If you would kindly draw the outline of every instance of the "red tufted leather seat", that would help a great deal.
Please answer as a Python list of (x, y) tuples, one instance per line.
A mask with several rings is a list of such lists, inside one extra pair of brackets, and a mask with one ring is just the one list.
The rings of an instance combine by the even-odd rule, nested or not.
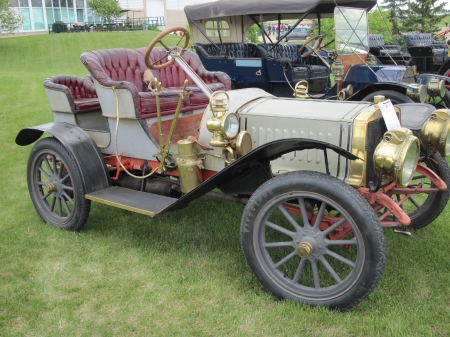
[(44, 87), (50, 90), (64, 93), (65, 94), (72, 113), (80, 113), (101, 110), (99, 101), (94, 84), (87, 78), (81, 78), (76, 76), (64, 75), (59, 75), (47, 78), (43, 82)]
[[(209, 103), (209, 99), (207, 97), (198, 87), (186, 73), (181, 69), (177, 63), (175, 63), (170, 66), (156, 71), (158, 80), (162, 83), (162, 87), (167, 88), (181, 88), (187, 78), (188, 84), (187, 90), (193, 92), (188, 97), (190, 106), (205, 105), (205, 106)], [(227, 74), (222, 72), (210, 72), (205, 69), (198, 56), (194, 53), (186, 49), (182, 56), (183, 59), (207, 85), (212, 91), (223, 90), (231, 90), (231, 80)], [(152, 50), (150, 57), (151, 61), (162, 58), (159, 64), (167, 62), (167, 58), (164, 58), (166, 52), (164, 48), (160, 47)], [(144, 57), (147, 47), (142, 47), (135, 50)]]
[[(145, 47), (137, 50), (121, 49), (112, 49), (87, 52), (83, 53), (80, 58), (92, 75), (102, 86), (107, 87), (115, 86), (119, 89), (126, 89), (131, 92), (135, 105), (135, 113), (138, 118), (148, 118), (156, 115), (156, 102), (155, 93), (149, 91), (142, 80), (144, 72), (147, 68), (144, 61)], [(207, 98), (178, 65), (175, 63), (170, 66), (161, 70), (157, 71), (157, 76), (163, 87), (160, 94), (160, 104), (162, 115), (171, 114), (175, 112), (182, 86), (185, 79), (189, 81), (188, 91), (192, 91), (191, 95), (187, 96), (182, 103), (181, 111), (188, 111), (204, 107), (209, 103)], [(231, 86), (231, 79), (224, 73), (206, 71), (195, 53), (188, 51), (182, 56), (213, 91), (218, 90), (229, 90)], [(164, 51), (155, 47), (150, 57), (155, 60), (165, 55)]]

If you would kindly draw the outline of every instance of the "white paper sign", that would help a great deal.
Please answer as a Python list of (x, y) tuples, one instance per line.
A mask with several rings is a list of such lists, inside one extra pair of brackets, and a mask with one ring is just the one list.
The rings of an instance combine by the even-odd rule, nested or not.
[(392, 104), (390, 100), (388, 98), (388, 100), (378, 103), (378, 105), (383, 116), (386, 126), (388, 130), (393, 130), (401, 128), (401, 125), (399, 121), (398, 117)]

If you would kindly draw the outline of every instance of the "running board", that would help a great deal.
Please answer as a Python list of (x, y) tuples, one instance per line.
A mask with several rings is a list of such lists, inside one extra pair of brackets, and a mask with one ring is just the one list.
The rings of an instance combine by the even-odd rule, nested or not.
[(177, 201), (179, 199), (153, 194), (134, 190), (115, 186), (117, 187), (111, 187), (90, 193), (85, 195), (85, 198), (94, 201), (109, 205), (115, 207), (146, 215), (153, 217)]

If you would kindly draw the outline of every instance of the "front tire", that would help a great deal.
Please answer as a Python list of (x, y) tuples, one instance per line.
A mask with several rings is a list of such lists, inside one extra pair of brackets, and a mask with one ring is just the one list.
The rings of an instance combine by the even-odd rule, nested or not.
[[(446, 206), (450, 196), (450, 170), (447, 161), (438, 153), (436, 153), (431, 155), (425, 160), (419, 164), (427, 167), (437, 174), (447, 185), (447, 190), (426, 193), (414, 194), (402, 204), (402, 207), (411, 219), (411, 224), (407, 226), (416, 230), (423, 228), (431, 223), (442, 213)], [(416, 190), (419, 183), (422, 184), (423, 188), (434, 188), (435, 186), (432, 182), (416, 172), (413, 177), (409, 186), (409, 188)], [(400, 200), (405, 196), (402, 194), (400, 195), (393, 195), (398, 202)]]
[(248, 265), (265, 289), (281, 299), (291, 299), (314, 306), (318, 305), (345, 310), (355, 306), (370, 294), (380, 279), (385, 265), (386, 245), (381, 225), (374, 211), (363, 197), (354, 189), (336, 178), (318, 172), (302, 171), (284, 174), (270, 180), (257, 189), (250, 199), (244, 211), (241, 224), (241, 244)]
[(90, 201), (84, 198), (85, 195), (81, 176), (75, 161), (67, 150), (59, 141), (54, 138), (44, 138), (36, 143), (32, 149), (28, 160), (27, 171), (27, 177), (28, 187), (32, 201), (37, 211), (43, 220), (53, 226), (64, 229), (75, 231), (80, 230), (86, 222), (90, 211)]

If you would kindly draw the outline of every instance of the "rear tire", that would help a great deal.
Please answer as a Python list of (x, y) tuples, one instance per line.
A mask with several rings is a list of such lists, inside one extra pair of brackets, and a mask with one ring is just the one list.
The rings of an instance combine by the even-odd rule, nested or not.
[(405, 95), (396, 91), (392, 90), (379, 90), (381, 91), (376, 91), (364, 97), (362, 100), (363, 101), (369, 102), (373, 102), (375, 96), (380, 95), (384, 96), (386, 100), (389, 99), (391, 100), (392, 104), (409, 103), (415, 103), (412, 99)]
[(76, 231), (81, 229), (86, 222), (90, 211), (90, 201), (85, 198), (81, 175), (75, 161), (72, 156), (62, 144), (54, 138), (44, 138), (36, 143), (32, 149), (28, 160), (27, 171), (27, 179), (30, 196), (37, 211), (44, 221), (56, 227), (68, 230)]
[(245, 207), (241, 224), (241, 244), (248, 265), (264, 288), (280, 299), (291, 299), (313, 306), (317, 305), (346, 310), (358, 304), (372, 292), (380, 279), (385, 265), (386, 245), (381, 225), (374, 211), (363, 197), (354, 189), (338, 179), (318, 172), (302, 171), (287, 173), (269, 180), (257, 189)]

